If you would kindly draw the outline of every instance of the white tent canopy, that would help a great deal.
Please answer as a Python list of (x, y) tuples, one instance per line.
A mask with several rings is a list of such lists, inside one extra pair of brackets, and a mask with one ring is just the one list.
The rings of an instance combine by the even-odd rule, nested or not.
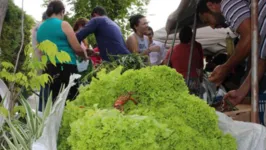
[[(173, 13), (169, 15), (165, 28), (163, 28), (157, 31), (155, 31), (155, 34), (154, 39), (163, 42), (164, 44), (167, 38), (167, 35), (169, 35), (166, 45), (166, 47), (171, 47), (174, 37), (174, 31), (177, 24), (178, 28), (178, 32), (185, 24), (192, 27), (196, 8), (196, 4), (197, 0), (182, 0), (180, 4), (176, 10)], [(209, 27), (206, 27), (198, 18), (197, 28), (198, 28), (196, 37), (196, 41), (200, 42), (202, 45), (204, 49), (205, 54), (212, 53), (216, 53), (221, 51), (225, 51), (225, 39), (227, 35), (227, 32), (229, 32), (231, 36), (235, 37), (235, 35), (229, 30), (231, 29), (215, 29), (215, 30)], [(175, 44), (179, 44), (179, 37), (177, 33)]]
[[(196, 41), (200, 43), (201, 43), (204, 49), (205, 54), (221, 52), (221, 51), (225, 51), (226, 44), (225, 43), (225, 39), (227, 35), (228, 31), (232, 37), (233, 36), (234, 36), (230, 29), (215, 29), (215, 30), (209, 27), (202, 27), (204, 28), (200, 28), (197, 30)], [(166, 40), (167, 38), (167, 34), (165, 28), (162, 28), (162, 29), (155, 31), (154, 39), (163, 43), (165, 43), (166, 41), (166, 45), (168, 48), (172, 46), (172, 43), (174, 38), (174, 34), (170, 34), (168, 38), (167, 43)], [(179, 39), (179, 35), (177, 32), (177, 35), (175, 43), (176, 44), (180, 43)]]

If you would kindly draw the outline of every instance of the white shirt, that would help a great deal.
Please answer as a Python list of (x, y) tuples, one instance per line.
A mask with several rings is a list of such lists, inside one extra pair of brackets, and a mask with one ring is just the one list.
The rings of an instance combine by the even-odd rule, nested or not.
[(164, 59), (164, 58), (166, 54), (165, 48), (164, 44), (158, 41), (152, 41), (154, 42), (150, 45), (153, 46), (159, 46), (160, 48), (160, 52), (152, 52), (149, 54), (150, 62), (152, 65), (160, 65)]

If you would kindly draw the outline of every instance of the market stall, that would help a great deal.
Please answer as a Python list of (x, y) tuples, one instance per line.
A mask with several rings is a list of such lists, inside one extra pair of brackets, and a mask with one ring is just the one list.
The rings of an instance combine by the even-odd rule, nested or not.
[[(205, 27), (207, 24), (202, 23), (196, 14), (198, 0), (182, 0), (178, 7), (173, 13), (169, 15), (166, 25), (165, 29), (162, 29), (156, 32), (156, 39), (161, 41), (165, 41), (168, 46), (172, 46), (179, 42), (177, 38), (178, 32), (182, 26), (187, 25), (192, 26), (194, 31), (194, 35), (193, 41), (196, 40), (202, 44), (205, 50), (205, 54), (211, 54), (208, 52), (214, 53), (220, 51), (225, 51), (225, 43), (226, 33), (229, 32), (229, 29), (214, 30), (209, 27)], [(257, 28), (257, 15), (258, 5), (257, 0), (253, 0), (251, 5), (252, 15), (252, 36), (255, 38), (252, 38), (252, 89), (252, 101), (251, 120), (254, 122), (258, 122), (257, 118), (258, 114), (258, 91), (257, 68), (258, 62), (257, 57), (258, 51), (258, 41), (257, 37), (258, 33)], [(191, 62), (194, 47), (192, 43), (191, 50), (191, 56), (189, 61)], [(190, 63), (189, 62), (188, 71), (188, 79), (189, 81)], [(233, 35), (232, 33), (229, 34)]]
[[(240, 121), (229, 112), (222, 113), (217, 111), (207, 103), (198, 97), (190, 94), (183, 76), (168, 66), (150, 66), (145, 63), (146, 57), (135, 54), (131, 54), (117, 58), (112, 62), (107, 62), (100, 65), (95, 72), (90, 73), (85, 80), (89, 79), (89, 83), (80, 87), (78, 96), (72, 101), (67, 101), (67, 96), (71, 87), (75, 85), (75, 81), (81, 76), (75, 74), (70, 77), (69, 84), (59, 94), (54, 104), (50, 98), (43, 113), (34, 112), (25, 99), (21, 101), (26, 111), (23, 122), (5, 117), (7, 123), (5, 127), (11, 130), (3, 132), (6, 141), (5, 145), (9, 145), (10, 149), (21, 146), (21, 149), (44, 150), (88, 150), (92, 149), (121, 150), (136, 150), (140, 149), (151, 150), (171, 150), (198, 149), (211, 150), (216, 149), (261, 150), (266, 149), (266, 129), (264, 126), (249, 122), (251, 121), (255, 122), (254, 115), (256, 112), (256, 107), (249, 108), (244, 106), (245, 114), (251, 118), (250, 120)], [(172, 47), (176, 41), (176, 34), (179, 28), (178, 22), (193, 24), (194, 30), (193, 41), (201, 36), (196, 36), (196, 28), (204, 26), (197, 20), (197, 16), (192, 13), (196, 10), (196, 0), (183, 0), (178, 8), (176, 17), (179, 21), (175, 20), (174, 30), (175, 34), (171, 43)], [(205, 49), (216, 50), (218, 51), (223, 50), (222, 34), (212, 41), (205, 38)], [(166, 31), (167, 35), (173, 34), (172, 26), (166, 25)], [(242, 113), (241, 108), (232, 106), (232, 110), (237, 110), (234, 115)], [(182, 13), (184, 12), (188, 13), (190, 17), (186, 18)], [(23, 117), (21, 111), (17, 117)], [(253, 100), (253, 106), (256, 106), (256, 101)], [(210, 35), (209, 39), (215, 38)], [(205, 31), (201, 31), (203, 36)], [(172, 39), (169, 35), (167, 39)], [(191, 50), (193, 53), (193, 45)]]

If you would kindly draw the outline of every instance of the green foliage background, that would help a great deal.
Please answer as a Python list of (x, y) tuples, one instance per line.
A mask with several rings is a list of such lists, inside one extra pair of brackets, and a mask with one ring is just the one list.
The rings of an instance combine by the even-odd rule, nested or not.
[[(17, 6), (16, 6), (12, 0), (8, 0), (8, 8), (6, 16), (4, 22), (2, 32), (0, 39), (0, 62), (6, 61), (15, 64), (15, 63), (17, 56), (21, 43), (21, 14), (22, 10)], [(24, 27), (24, 35), (25, 35), (23, 47), (24, 50), (25, 46), (29, 44), (31, 40), (30, 38), (31, 36), (31, 30), (34, 24), (34, 20), (28, 15), (25, 14)], [(25, 54), (24, 56), (22, 52), (21, 54), (20, 61), (18, 70), (22, 70), (22, 65), (25, 59)], [(1, 71), (1, 67), (0, 65), (0, 69)]]
[[(73, 25), (76, 20), (83, 17), (90, 19), (91, 13), (93, 9), (97, 6), (101, 6), (105, 8), (108, 14), (108, 17), (115, 21), (120, 27), (124, 37), (125, 38), (130, 34), (131, 30), (129, 26), (129, 17), (134, 14), (140, 13), (141, 14), (146, 14), (146, 7), (150, 1), (151, 0), (67, 0), (68, 4), (72, 6), (71, 11), (74, 11), (74, 16), (66, 15), (65, 20), (66, 20)], [(96, 41), (94, 35), (90, 35), (88, 38), (88, 42), (92, 45), (96, 44)]]

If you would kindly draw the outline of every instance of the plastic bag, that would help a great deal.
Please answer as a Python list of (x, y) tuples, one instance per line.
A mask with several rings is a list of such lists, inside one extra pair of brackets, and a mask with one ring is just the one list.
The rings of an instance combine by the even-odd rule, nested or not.
[(58, 98), (54, 104), (54, 105), (50, 114), (47, 118), (45, 122), (45, 124), (42, 135), (37, 141), (32, 144), (32, 150), (57, 150), (57, 138), (60, 127), (61, 122), (66, 100), (69, 92), (70, 88), (75, 85), (75, 84), (74, 80), (80, 78), (80, 75), (76, 74), (70, 76), (70, 80), (68, 85), (58, 96)]
[[(6, 84), (0, 79), (0, 97), (2, 98), (3, 102), (3, 104), (4, 108), (9, 109), (9, 105), (10, 99), (11, 94)], [(4, 123), (5, 122), (3, 117), (1, 115), (0, 118), (0, 126), (1, 128)]]
[(250, 123), (238, 121), (234, 121), (229, 117), (222, 113), (218, 112), (216, 112), (219, 118), (219, 127), (224, 133), (228, 133), (232, 135), (232, 136), (236, 138), (238, 146), (238, 150), (266, 150), (266, 128), (263, 126), (259, 124)]
[(82, 72), (87, 70), (88, 67), (90, 62), (88, 61), (90, 60), (84, 60), (80, 62), (77, 60), (76, 63), (77, 61), (77, 66), (78, 72)]
[(212, 83), (208, 80), (208, 75), (206, 74), (204, 74), (203, 78), (203, 82), (201, 84), (201, 91), (202, 99), (206, 101), (209, 105), (212, 105), (218, 102), (219, 101), (221, 101), (226, 93), (226, 92), (225, 88), (221, 85), (218, 89), (216, 89), (216, 85)]

